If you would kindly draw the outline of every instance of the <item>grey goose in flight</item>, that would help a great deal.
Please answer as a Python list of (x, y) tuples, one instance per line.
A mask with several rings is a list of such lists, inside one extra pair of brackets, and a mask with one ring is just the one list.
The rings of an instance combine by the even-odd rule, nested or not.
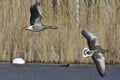
[(87, 40), (88, 45), (89, 49), (85, 48), (82, 53), (83, 53), (83, 57), (91, 56), (93, 60), (96, 65), (97, 70), (101, 77), (104, 77), (105, 75), (105, 59), (103, 55), (105, 52), (105, 50), (101, 48), (100, 44), (99, 43), (98, 37), (96, 36), (92, 33), (85, 30), (82, 30), (81, 33)]
[(42, 19), (41, 12), (40, 3), (37, 3), (33, 5), (30, 7), (30, 14), (31, 12), (30, 21), (30, 26), (24, 26), (23, 29), (28, 30), (35, 32), (39, 32), (44, 30), (47, 29), (57, 29), (57, 27), (55, 26), (49, 26), (42, 24), (41, 19)]

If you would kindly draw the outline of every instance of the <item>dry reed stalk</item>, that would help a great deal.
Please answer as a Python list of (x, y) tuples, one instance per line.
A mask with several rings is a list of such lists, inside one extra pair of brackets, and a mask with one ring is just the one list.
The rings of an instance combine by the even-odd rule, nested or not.
[(120, 63), (120, 42), (119, 44), (120, 38), (120, 20), (119, 16), (120, 12), (120, 5), (119, 7), (120, 2), (117, 0), (80, 0), (79, 10), (80, 24), (79, 22), (80, 26), (79, 29), (77, 26), (76, 15), (76, 1), (74, 0), (37, 0), (37, 1), (41, 3), (42, 13), (43, 17), (42, 22), (45, 24), (50, 25), (54, 25), (58, 26), (58, 29), (54, 31), (55, 30), (47, 30), (39, 33), (35, 33), (21, 30), (22, 26), (29, 25), (30, 14), (29, 9), (32, 4), (36, 3), (36, 0), (4, 0), (0, 0), (0, 21), (1, 27), (0, 25), (1, 30), (0, 35), (0, 61), (4, 62), (11, 61), (13, 58), (20, 57), (24, 58), (27, 62), (31, 62), (50, 63), (92, 63), (92, 60), (89, 58), (83, 58), (81, 52), (84, 47), (87, 47), (87, 43), (83, 36), (80, 33), (81, 30), (85, 29), (90, 31), (94, 33), (99, 37), (101, 45), (106, 49), (111, 49), (115, 52), (107, 52), (107, 54), (105, 54), (106, 58), (106, 63), (112, 63), (110, 64)]

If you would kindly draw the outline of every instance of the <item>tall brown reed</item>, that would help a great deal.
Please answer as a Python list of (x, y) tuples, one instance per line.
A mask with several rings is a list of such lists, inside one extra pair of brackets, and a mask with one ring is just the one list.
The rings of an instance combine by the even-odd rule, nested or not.
[[(84, 29), (92, 32), (96, 34), (99, 38), (101, 44), (103, 48), (110, 50), (112, 51), (105, 54), (106, 59), (106, 63), (112, 63), (110, 64), (120, 63), (120, 32), (120, 20), (119, 16), (120, 12), (120, 5), (119, 7), (120, 2), (117, 0), (80, 0), (80, 7), (79, 11), (80, 19), (80, 25), (79, 29), (77, 26), (76, 15), (76, 0), (0, 0), (0, 31), (0, 61), (3, 62), (8, 62), (17, 57), (21, 57), (25, 59), (28, 62), (52, 63), (92, 63), (92, 60), (89, 58), (83, 58), (81, 52), (84, 47), (87, 47), (87, 43), (85, 39), (80, 33), (80, 31)], [(36, 1), (40, 2), (41, 3), (42, 13), (43, 18), (42, 21), (44, 24), (59, 26), (57, 30), (48, 30), (38, 33), (37, 33), (21, 30), (22, 26), (29, 25), (30, 13), (29, 9), (31, 5), (36, 3)]]

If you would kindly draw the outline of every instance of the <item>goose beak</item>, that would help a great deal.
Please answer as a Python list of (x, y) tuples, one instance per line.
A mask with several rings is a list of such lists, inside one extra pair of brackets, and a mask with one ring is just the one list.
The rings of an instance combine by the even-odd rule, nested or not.
[(24, 27), (20, 29), (22, 30), (21, 31), (25, 29), (25, 27)]
[(27, 26), (24, 26), (22, 29), (23, 30), (24, 28), (25, 30)]

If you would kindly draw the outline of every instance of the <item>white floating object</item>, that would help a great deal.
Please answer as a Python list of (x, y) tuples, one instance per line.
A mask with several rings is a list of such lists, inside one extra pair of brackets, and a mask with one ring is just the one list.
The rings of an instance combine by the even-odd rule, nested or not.
[(25, 63), (24, 59), (20, 58), (16, 58), (12, 60), (12, 63), (15, 64), (25, 64)]
[(92, 54), (90, 54), (86, 53), (90, 50), (88, 48), (84, 48), (82, 51), (83, 58), (84, 57), (92, 56)]

